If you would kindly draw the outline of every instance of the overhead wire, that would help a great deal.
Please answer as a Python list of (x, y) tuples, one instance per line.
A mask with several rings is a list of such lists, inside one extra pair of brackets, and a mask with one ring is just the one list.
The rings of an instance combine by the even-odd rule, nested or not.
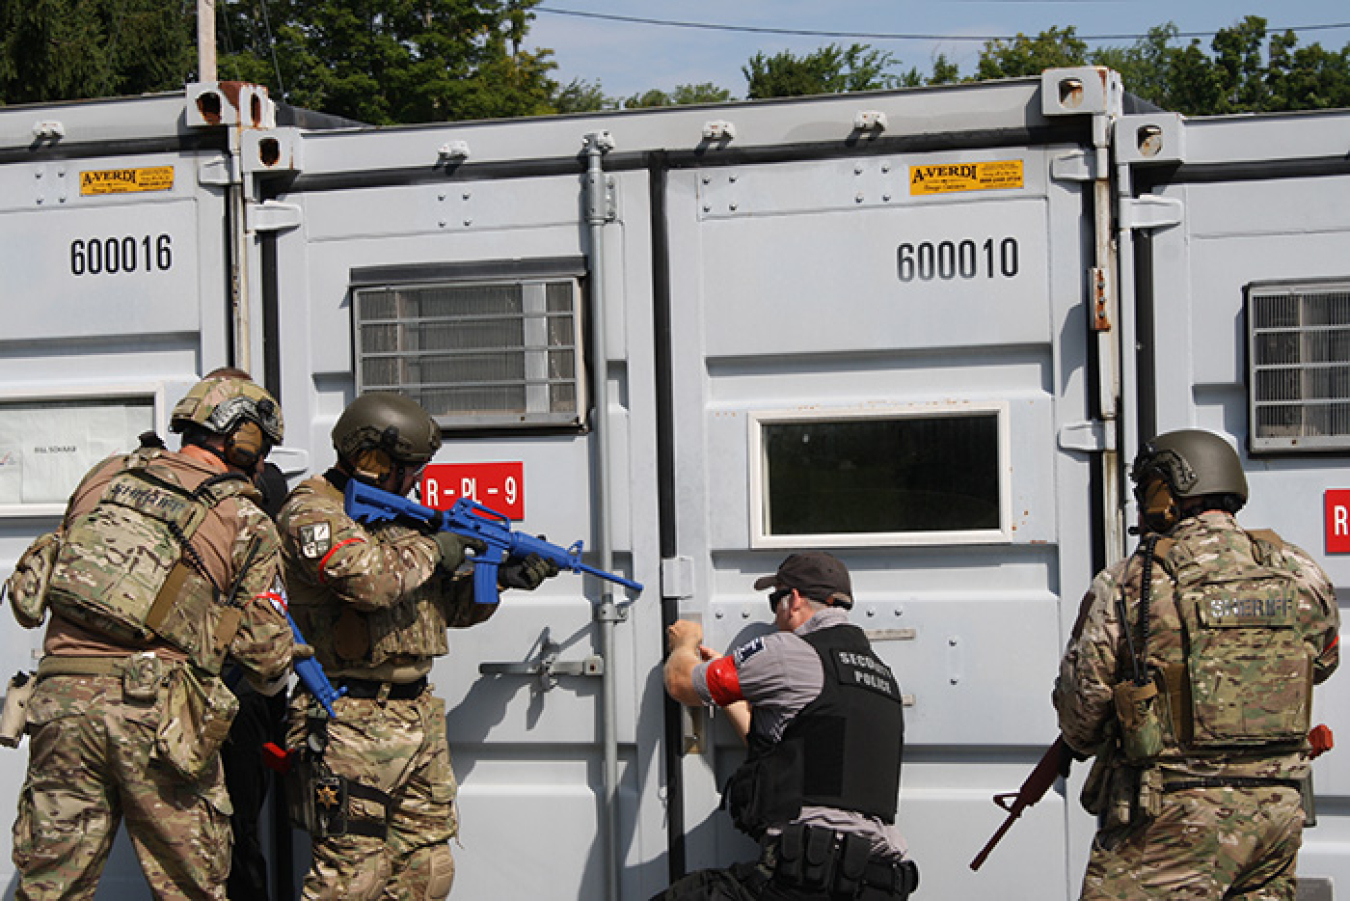
[[(593, 12), (541, 5), (533, 8), (534, 12), (635, 24), (729, 32), (832, 38), (844, 38), (874, 41), (973, 41), (979, 42), (1016, 40), (1017, 35), (981, 35), (832, 31), (736, 25), (661, 19), (645, 17)], [(1292, 26), (1267, 29), (1268, 33), (1307, 32), (1350, 28), (1350, 22)], [(1139, 40), (1149, 36), (1146, 34), (1107, 34), (1103, 35), (1074, 35), (1083, 41), (1108, 41)], [(1215, 36), (1217, 31), (1175, 32), (1177, 38), (1198, 38)]]

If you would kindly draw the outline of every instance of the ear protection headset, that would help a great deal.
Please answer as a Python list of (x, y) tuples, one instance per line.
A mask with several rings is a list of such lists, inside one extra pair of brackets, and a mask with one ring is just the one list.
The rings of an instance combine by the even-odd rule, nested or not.
[(270, 444), (261, 427), (251, 420), (246, 420), (225, 437), (224, 456), (229, 464), (247, 470), (253, 470), (259, 461), (270, 451)]
[(350, 455), (350, 462), (357, 475), (370, 480), (376, 484), (381, 483), (393, 472), (407, 468), (397, 463), (391, 451), (397, 447), (399, 434), (397, 428), (391, 425), (384, 429), (377, 442), (365, 442)]

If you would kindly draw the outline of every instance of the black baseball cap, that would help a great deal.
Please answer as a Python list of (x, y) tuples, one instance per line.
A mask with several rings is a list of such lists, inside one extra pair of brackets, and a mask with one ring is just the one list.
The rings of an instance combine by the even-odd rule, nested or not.
[(806, 597), (828, 604), (848, 609), (853, 606), (851, 580), (846, 566), (831, 554), (818, 551), (809, 551), (790, 555), (780, 565), (776, 573), (761, 577), (753, 585), (758, 592), (773, 587), (796, 590)]

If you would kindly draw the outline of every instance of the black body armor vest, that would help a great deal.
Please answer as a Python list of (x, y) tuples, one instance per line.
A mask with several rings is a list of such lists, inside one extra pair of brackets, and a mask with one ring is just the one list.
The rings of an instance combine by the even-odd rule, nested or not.
[(862, 630), (849, 624), (820, 629), (802, 637), (820, 657), (825, 677), (821, 693), (792, 719), (778, 743), (752, 734), (747, 759), (729, 781), (722, 799), (737, 827), (758, 840), (768, 826), (793, 821), (804, 805), (832, 807), (895, 822), (903, 748), (903, 711), (899, 686), (892, 672), (875, 655)]

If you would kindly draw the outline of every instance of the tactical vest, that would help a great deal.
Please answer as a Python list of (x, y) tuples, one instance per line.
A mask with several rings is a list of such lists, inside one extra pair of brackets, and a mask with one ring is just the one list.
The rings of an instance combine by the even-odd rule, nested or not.
[(1251, 752), (1280, 745), (1299, 745), (1309, 729), (1314, 658), (1305, 642), (1298, 614), (1300, 591), (1293, 569), (1282, 552), (1282, 543), (1274, 533), (1254, 534), (1235, 529), (1222, 535), (1223, 540), (1198, 547), (1183, 539), (1166, 548), (1160, 559), (1167, 577), (1153, 580), (1156, 612), (1173, 608), (1180, 621), (1180, 643), (1168, 642), (1161, 659), (1170, 735), (1164, 735), (1164, 757)]
[(722, 799), (738, 828), (758, 839), (769, 826), (786, 824), (796, 818), (804, 805), (829, 807), (856, 812), (893, 823), (897, 811), (904, 728), (900, 687), (890, 669), (875, 656), (862, 630), (849, 624), (821, 629), (802, 636), (820, 658), (825, 678), (821, 693), (791, 720), (779, 742), (752, 734), (747, 759), (730, 779)]
[(213, 673), (218, 673), (225, 651), (238, 628), (243, 611), (234, 595), (236, 586), (217, 584), (191, 542), (194, 534), (214, 508), (225, 499), (253, 492), (251, 484), (241, 475), (225, 474), (197, 479), (195, 484), (183, 484), (183, 476), (195, 477), (197, 473), (167, 466), (157, 459), (164, 453), (139, 451), (125, 458), (123, 467), (111, 477), (93, 508), (70, 521), (51, 576), (47, 603), (62, 616), (131, 647), (159, 638), (186, 652), (195, 663)]
[[(293, 614), (321, 664), (329, 671), (350, 673), (382, 666), (395, 661), (443, 656), (449, 652), (446, 588), (438, 575), (408, 592), (386, 609), (360, 610), (328, 586), (314, 583), (301, 566), (287, 575), (287, 586)], [(346, 518), (343, 508), (343, 494), (335, 482), (343, 480), (342, 474), (330, 472), (324, 476), (315, 476), (298, 486), (288, 502), (289, 517), (304, 522), (322, 522), (330, 526), (335, 548), (341, 536), (349, 534), (341, 525)], [(372, 530), (364, 530), (363, 538), (387, 547), (424, 539), (419, 531), (399, 524), (384, 524)], [(316, 571), (323, 562), (315, 561)]]

